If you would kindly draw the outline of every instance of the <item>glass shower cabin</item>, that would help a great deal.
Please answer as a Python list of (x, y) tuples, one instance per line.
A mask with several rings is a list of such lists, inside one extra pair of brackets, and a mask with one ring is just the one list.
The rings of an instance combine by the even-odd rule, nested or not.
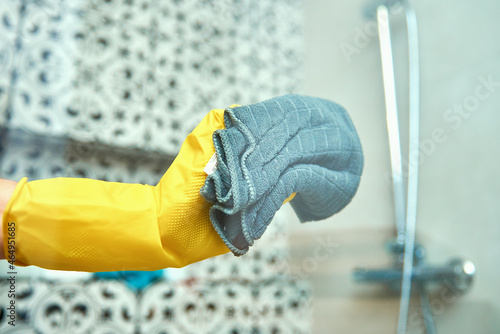
[[(407, 0), (391, 1), (376, 7), (373, 15), (377, 22), (381, 58), (391, 165), (396, 224), (394, 240), (387, 244), (388, 252), (393, 256), (393, 267), (385, 269), (358, 269), (353, 273), (354, 280), (363, 283), (373, 283), (382, 284), (401, 293), (398, 319), (397, 334), (405, 334), (409, 331), (410, 304), (412, 290), (417, 290), (415, 294), (419, 296), (420, 311), (412, 314), (414, 320), (416, 314), (422, 318), (426, 334), (435, 334), (436, 330), (428, 289), (437, 285), (451, 293), (455, 298), (467, 292), (471, 285), (477, 269), (471, 261), (455, 258), (443, 265), (431, 265), (427, 263), (425, 248), (416, 242), (416, 232), (420, 144), (419, 134), (420, 114), (420, 81), (418, 29), (415, 11)], [(397, 94), (391, 35), (390, 23), (398, 14), (403, 16), (406, 23), (408, 51), (409, 97), (409, 142), (407, 170), (404, 171), (399, 128)]]
[[(224, 108), (234, 103), (248, 104), (291, 92), (302, 92), (303, 77), (302, 15), (306, 9), (301, 1), (123, 1), (3, 0), (0, 7), (0, 177), (17, 181), (26, 176), (31, 180), (58, 177), (80, 177), (112, 181), (155, 185), (173, 160), (186, 136), (211, 108)], [(300, 333), (312, 333), (312, 284), (291, 265), (286, 230), (291, 211), (286, 205), (277, 215), (269, 229), (248, 255), (237, 259), (230, 254), (203, 261), (181, 270), (169, 269), (160, 272), (68, 273), (30, 267), (17, 269), (17, 324), (15, 328), (8, 325), (6, 309), (9, 302), (5, 279), (0, 286), (0, 333)], [(386, 245), (393, 266), (376, 270), (368, 263), (354, 271), (352, 279), (358, 283), (383, 285), (400, 296), (398, 332), (436, 333), (429, 297), (436, 285), (458, 296), (467, 291), (475, 274), (474, 263), (456, 258), (442, 265), (431, 265), (426, 260), (424, 246), (415, 242), (418, 174), (419, 130), (419, 57), (416, 15), (407, 1), (389, 1), (368, 11), (369, 19), (377, 21), (389, 139), (396, 224), (394, 239)], [(395, 16), (404, 17), (407, 29), (409, 84), (409, 171), (403, 171), (390, 21)], [(418, 298), (417, 312), (410, 308), (410, 294)], [(0, 267), (0, 276), (5, 278), (8, 269), (5, 260)], [(413, 328), (416, 314), (421, 326)]]

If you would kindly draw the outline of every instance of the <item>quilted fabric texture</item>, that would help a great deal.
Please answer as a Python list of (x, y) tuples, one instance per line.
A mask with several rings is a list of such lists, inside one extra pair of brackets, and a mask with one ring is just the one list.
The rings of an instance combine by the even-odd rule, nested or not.
[(351, 120), (347, 113), (340, 105), (324, 99), (297, 95), (286, 95), (255, 104), (226, 109), (224, 115), (225, 129), (214, 131), (213, 138), (217, 159), (217, 168), (206, 180), (199, 193), (213, 205), (210, 210), (210, 218), (213, 225), (230, 250), (237, 256), (245, 254), (256, 239), (260, 238), (284, 201), (293, 193), (297, 193), (291, 204), (301, 222), (325, 219), (343, 209), (351, 200), (357, 191), (363, 166), (363, 156), (360, 142)]

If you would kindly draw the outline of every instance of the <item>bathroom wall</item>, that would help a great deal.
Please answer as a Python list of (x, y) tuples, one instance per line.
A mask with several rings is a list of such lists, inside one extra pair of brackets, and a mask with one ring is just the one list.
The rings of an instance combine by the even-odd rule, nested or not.
[[(445, 298), (446, 293), (438, 289), (430, 300), (439, 333), (497, 333), (500, 327), (500, 291), (498, 287), (500, 248), (500, 178), (496, 172), (500, 163), (500, 138), (497, 131), (500, 119), (500, 46), (498, 42), (500, 2), (491, 0), (467, 1), (436, 0), (432, 1), (413, 1), (419, 25), (421, 68), (421, 152), (417, 228), (417, 238), (426, 248), (428, 261), (439, 265), (454, 257), (470, 259), (477, 265), (477, 276), (472, 288), (466, 296)], [(327, 221), (302, 225), (292, 219), (292, 253), (297, 273), (309, 278), (315, 287), (315, 333), (395, 333), (400, 297), (381, 288), (354, 284), (350, 276), (353, 268), (360, 265), (376, 268), (390, 265), (390, 259), (384, 249), (384, 242), (391, 238), (394, 215), (389, 154), (378, 40), (375, 24), (363, 14), (372, 2), (364, 0), (343, 1), (307, 0), (305, 10), (306, 75), (305, 88), (307, 94), (328, 98), (342, 104), (350, 113), (361, 139), (365, 155), (365, 170), (358, 193), (353, 201), (344, 211)], [(401, 115), (400, 122), (404, 150), (407, 154), (407, 71), (406, 32), (403, 17), (395, 14), (392, 29), (395, 50), (399, 106)], [(410, 327), (414, 333), (424, 333), (416, 303), (410, 314)], [(326, 244), (328, 257), (314, 258), (314, 250)]]

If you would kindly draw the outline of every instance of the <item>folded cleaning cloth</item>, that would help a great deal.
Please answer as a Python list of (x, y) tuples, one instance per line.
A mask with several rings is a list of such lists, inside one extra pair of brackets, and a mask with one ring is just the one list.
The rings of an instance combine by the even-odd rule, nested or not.
[(351, 200), (357, 191), (363, 166), (363, 156), (360, 142), (352, 122), (347, 113), (340, 105), (324, 99), (297, 95), (286, 95), (255, 104), (225, 109), (224, 115), (225, 128), (214, 131), (213, 138), (218, 166), (206, 179), (199, 193), (213, 205), (209, 211), (212, 224), (229, 249), (237, 256), (245, 254), (256, 239), (260, 238), (277, 211), (288, 197), (295, 193), (295, 197), (290, 202), (301, 222), (325, 219), (343, 209)]

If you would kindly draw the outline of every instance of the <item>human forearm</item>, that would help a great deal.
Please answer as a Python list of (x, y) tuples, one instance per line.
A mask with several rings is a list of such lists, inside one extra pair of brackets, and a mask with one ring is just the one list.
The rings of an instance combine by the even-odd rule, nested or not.
[(16, 187), (17, 182), (1, 179), (0, 180), (0, 223), (1, 221), (0, 228), (0, 259), (5, 259), (4, 249), (3, 244), (3, 215), (5, 208), (13, 193)]

